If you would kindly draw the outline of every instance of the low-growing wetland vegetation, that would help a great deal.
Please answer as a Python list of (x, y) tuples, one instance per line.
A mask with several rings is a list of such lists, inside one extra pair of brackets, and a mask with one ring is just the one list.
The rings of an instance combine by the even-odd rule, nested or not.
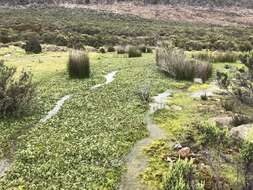
[(253, 55), (252, 27), (230, 27), (171, 22), (145, 19), (137, 17), (83, 9), (46, 8), (8, 9), (0, 8), (0, 83), (0, 189), (76, 189), (98, 190), (102, 189), (139, 190), (252, 190), (253, 186)]

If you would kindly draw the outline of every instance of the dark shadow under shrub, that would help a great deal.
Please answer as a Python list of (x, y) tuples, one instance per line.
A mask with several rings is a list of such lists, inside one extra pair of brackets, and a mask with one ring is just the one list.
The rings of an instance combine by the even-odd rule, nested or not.
[(90, 74), (90, 63), (88, 55), (84, 52), (78, 51), (74, 51), (70, 53), (67, 67), (69, 76), (71, 78), (89, 78)]

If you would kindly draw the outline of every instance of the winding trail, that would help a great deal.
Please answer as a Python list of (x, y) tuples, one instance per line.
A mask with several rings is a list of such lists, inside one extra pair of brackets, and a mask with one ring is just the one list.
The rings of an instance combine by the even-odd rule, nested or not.
[(157, 95), (152, 98), (153, 100), (149, 105), (149, 109), (146, 113), (144, 119), (144, 121), (148, 130), (150, 134), (149, 137), (148, 137), (137, 142), (134, 146), (131, 151), (128, 155), (126, 159), (127, 171), (122, 177), (121, 183), (119, 189), (122, 190), (147, 190), (148, 188), (140, 182), (139, 177), (142, 171), (143, 172), (147, 165), (148, 159), (146, 155), (144, 154), (143, 149), (144, 148), (150, 144), (151, 144), (153, 140), (161, 139), (166, 137), (165, 132), (154, 123), (152, 119), (152, 115), (158, 110), (165, 108), (166, 105), (165, 100), (175, 91), (169, 90), (166, 91)]

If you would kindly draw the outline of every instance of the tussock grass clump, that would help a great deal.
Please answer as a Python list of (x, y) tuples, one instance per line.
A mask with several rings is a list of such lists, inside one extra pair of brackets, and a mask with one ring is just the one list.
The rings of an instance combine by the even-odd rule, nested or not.
[(88, 78), (90, 75), (90, 63), (88, 55), (84, 52), (80, 51), (72, 51), (69, 56), (68, 65), (67, 63), (67, 68), (69, 75), (70, 78)]
[(201, 62), (196, 60), (192, 60), (188, 59), (182, 50), (174, 48), (170, 46), (165, 46), (157, 49), (156, 54), (156, 63), (160, 70), (164, 71), (166, 73), (170, 76), (176, 79), (181, 80), (192, 80), (195, 78), (201, 78), (204, 82), (208, 80), (212, 73), (212, 65), (207, 63)]
[(11, 68), (6, 66), (3, 61), (0, 61), (0, 116), (19, 116), (25, 114), (27, 114), (32, 109), (35, 96), (35, 87), (32, 83), (32, 79), (31, 74), (24, 71), (20, 73), (18, 78), (15, 78), (16, 72), (16, 68)]

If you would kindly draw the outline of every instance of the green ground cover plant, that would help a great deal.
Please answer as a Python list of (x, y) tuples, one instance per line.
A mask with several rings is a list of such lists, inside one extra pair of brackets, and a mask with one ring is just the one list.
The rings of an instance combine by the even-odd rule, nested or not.
[[(123, 168), (123, 159), (137, 140), (147, 135), (143, 122), (144, 115), (146, 108), (136, 93), (136, 88), (146, 82), (150, 82), (150, 94), (153, 95), (176, 84), (165, 76), (160, 74), (155, 68), (153, 55), (147, 54), (136, 60), (126, 58), (113, 53), (100, 55), (95, 53), (91, 54), (90, 58), (93, 64), (92, 77), (84, 80), (76, 79), (69, 79), (66, 67), (68, 52), (47, 52), (36, 55), (30, 54), (26, 55), (24, 52), (17, 55), (13, 54), (10, 58), (6, 60), (6, 64), (16, 66), (18, 71), (24, 68), (30, 68), (38, 87), (38, 108), (32, 115), (17, 119), (5, 119), (0, 121), (0, 153), (1, 158), (10, 158), (13, 162), (12, 167), (5, 177), (0, 180), (0, 186), (5, 189), (17, 188), (34, 189), (48, 188), (95, 189), (115, 189), (119, 183)], [(60, 112), (44, 124), (38, 122), (55, 104), (59, 99), (68, 94), (73, 94), (72, 98), (65, 103)], [(90, 91), (90, 87), (104, 81), (103, 75), (113, 70), (118, 70), (115, 81), (107, 86)], [(15, 151), (12, 149), (15, 144)]]

